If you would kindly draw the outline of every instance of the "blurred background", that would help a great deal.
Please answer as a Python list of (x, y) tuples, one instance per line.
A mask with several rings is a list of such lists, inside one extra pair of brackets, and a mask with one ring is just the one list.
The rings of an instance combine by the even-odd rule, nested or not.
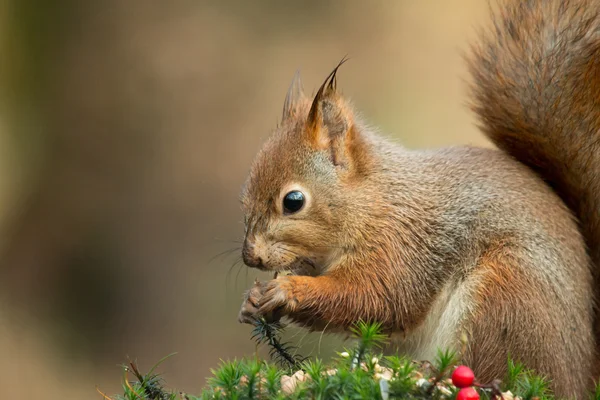
[[(224, 359), (254, 354), (249, 327), (236, 323), (242, 294), (257, 274), (236, 263), (241, 257), (237, 245), (244, 231), (237, 197), (252, 159), (280, 117), (286, 90), (296, 69), (301, 69), (306, 92), (313, 92), (344, 54), (351, 56), (338, 75), (338, 85), (370, 123), (412, 148), (460, 144), (488, 145), (478, 133), (466, 104), (466, 70), (460, 54), (487, 19), (487, 3), (479, 0), (365, 1), (234, 1), (150, 0), (58, 1), (5, 0), (0, 3), (0, 289), (0, 385), (2, 398), (97, 399), (96, 386), (109, 395), (120, 391), (121, 365), (129, 356), (146, 369), (168, 353), (179, 352), (161, 367), (169, 386), (192, 392), (200, 390), (210, 369)], [(290, 330), (290, 337), (306, 354), (327, 356), (337, 338)]]

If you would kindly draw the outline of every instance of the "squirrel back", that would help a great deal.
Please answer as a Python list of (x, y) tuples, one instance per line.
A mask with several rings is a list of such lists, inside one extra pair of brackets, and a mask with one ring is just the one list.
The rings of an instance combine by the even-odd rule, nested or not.
[[(507, 1), (494, 16), (493, 30), (481, 36), (468, 61), (473, 80), (472, 93), (473, 108), (479, 116), (483, 132), (501, 149), (532, 169), (552, 187), (577, 217), (591, 259), (597, 298), (600, 285), (600, 2), (595, 0), (565, 0), (561, 1), (539, 0)], [(597, 309), (595, 319), (596, 339), (600, 338), (600, 317)]]

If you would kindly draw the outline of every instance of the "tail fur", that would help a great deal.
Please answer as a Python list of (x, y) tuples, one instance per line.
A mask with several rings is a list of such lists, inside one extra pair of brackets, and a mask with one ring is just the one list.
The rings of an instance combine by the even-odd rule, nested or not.
[[(589, 250), (597, 291), (600, 287), (600, 0), (507, 0), (494, 12), (493, 29), (481, 36), (481, 40), (474, 46), (468, 62), (473, 81), (472, 88), (473, 108), (478, 115), (482, 130), (498, 147), (537, 172), (559, 195), (570, 208), (578, 219)], [(596, 340), (600, 339), (600, 317), (596, 310)]]

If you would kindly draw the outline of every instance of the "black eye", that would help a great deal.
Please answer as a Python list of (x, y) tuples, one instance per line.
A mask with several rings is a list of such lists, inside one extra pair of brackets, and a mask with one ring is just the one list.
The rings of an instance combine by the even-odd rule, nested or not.
[(305, 200), (303, 193), (299, 191), (292, 191), (287, 193), (283, 200), (283, 206), (284, 212), (288, 214), (298, 212), (303, 207)]

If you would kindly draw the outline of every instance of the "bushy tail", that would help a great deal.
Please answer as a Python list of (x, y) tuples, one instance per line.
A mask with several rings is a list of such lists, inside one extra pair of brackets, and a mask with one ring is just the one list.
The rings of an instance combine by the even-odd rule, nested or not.
[(554, 188), (578, 218), (594, 264), (595, 287), (600, 289), (600, 0), (506, 0), (494, 14), (494, 26), (473, 48), (472, 56), (468, 60), (473, 80), (472, 89), (473, 108), (478, 114), (483, 131), (497, 146), (534, 170)]

